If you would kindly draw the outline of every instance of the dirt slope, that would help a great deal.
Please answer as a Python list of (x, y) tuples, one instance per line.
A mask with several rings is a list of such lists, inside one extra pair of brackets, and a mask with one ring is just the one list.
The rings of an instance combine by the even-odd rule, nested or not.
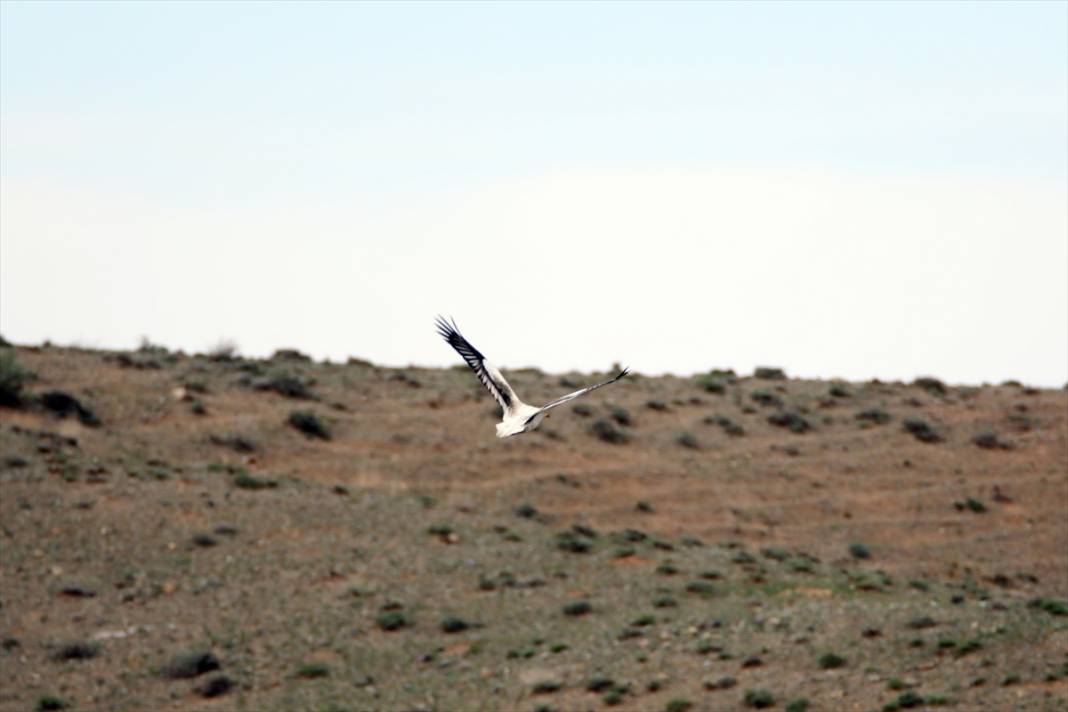
[[(483, 709), (749, 709), (868, 710), (946, 705), (958, 709), (1068, 710), (1068, 393), (1020, 386), (948, 387), (934, 380), (911, 384), (801, 381), (776, 377), (629, 378), (555, 413), (537, 432), (503, 442), (494, 438), (495, 406), (467, 370), (383, 369), (364, 363), (320, 364), (287, 352), (265, 361), (193, 357), (156, 350), (116, 353), (50, 348), (13, 350), (19, 363), (34, 374), (18, 407), (0, 408), (0, 709), (246, 710)], [(506, 374), (529, 402), (546, 401), (599, 375), (549, 375), (527, 370)], [(73, 396), (82, 413), (54, 393)]]

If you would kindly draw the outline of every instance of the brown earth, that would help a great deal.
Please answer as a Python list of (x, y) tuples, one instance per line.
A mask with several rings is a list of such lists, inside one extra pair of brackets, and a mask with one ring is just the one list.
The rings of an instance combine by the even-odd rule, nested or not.
[[(767, 693), (778, 710), (872, 710), (942, 706), (962, 710), (1068, 710), (1068, 393), (1020, 386), (944, 387), (939, 383), (843, 383), (722, 377), (716, 394), (692, 378), (634, 376), (557, 411), (537, 432), (503, 441), (494, 438), (495, 406), (470, 372), (313, 363), (288, 353), (266, 361), (185, 356), (154, 349), (125, 353), (49, 348), (14, 348), (19, 363), (34, 374), (21, 407), (0, 409), (0, 709), (203, 710), (426, 710), (750, 709)], [(555, 376), (525, 369), (507, 375), (528, 402), (544, 402), (602, 374)], [(49, 391), (66, 391), (100, 419), (96, 427), (48, 412), (39, 398)], [(330, 431), (329, 441), (303, 434), (287, 422), (292, 411), (311, 411)], [(614, 424), (630, 441), (606, 443), (591, 430), (599, 419)], [(925, 443), (904, 428), (907, 419), (927, 422), (941, 441)], [(177, 656), (210, 652), (210, 663), (175, 673)], [(788, 413), (799, 433), (769, 423), (769, 416)], [(732, 437), (715, 415), (745, 429)], [(583, 600), (590, 612), (566, 608)]]

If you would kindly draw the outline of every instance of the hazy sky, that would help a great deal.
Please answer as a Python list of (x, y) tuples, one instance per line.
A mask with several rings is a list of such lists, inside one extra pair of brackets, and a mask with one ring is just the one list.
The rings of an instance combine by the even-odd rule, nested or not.
[(12, 340), (133, 348), (141, 339), (198, 352), (228, 338), (254, 356), (285, 346), (337, 360), (353, 355), (392, 365), (460, 363), (432, 328), (435, 313), (452, 314), (473, 343), (502, 367), (605, 369), (616, 360), (646, 374), (774, 365), (801, 376), (895, 379), (931, 373), (952, 382), (1019, 380), (1058, 387), (1068, 379), (1068, 2), (432, 3), (13, 2), (0, 1), (0, 333)]

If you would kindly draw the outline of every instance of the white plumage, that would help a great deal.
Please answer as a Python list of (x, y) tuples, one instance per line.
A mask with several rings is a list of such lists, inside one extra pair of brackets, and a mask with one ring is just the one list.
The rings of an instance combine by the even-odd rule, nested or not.
[(525, 403), (519, 399), (499, 370), (494, 366), (460, 334), (455, 322), (450, 322), (439, 316), (436, 321), (439, 333), (461, 356), (498, 403), (503, 411), (502, 421), (496, 425), (497, 437), (504, 438), (520, 434), (537, 428), (545, 417), (549, 410), (597, 389), (615, 382), (627, 375), (629, 371), (626, 367), (613, 378), (578, 390), (555, 400), (539, 408)]

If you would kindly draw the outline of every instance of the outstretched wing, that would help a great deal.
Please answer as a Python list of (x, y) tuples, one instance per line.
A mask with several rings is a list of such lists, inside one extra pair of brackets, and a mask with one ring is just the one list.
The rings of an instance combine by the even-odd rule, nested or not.
[(564, 396), (542, 407), (540, 411), (546, 411), (556, 407), (579, 397), (599, 388), (616, 382), (628, 374), (630, 369), (624, 368), (620, 373), (613, 378), (597, 384), (591, 385)]
[(438, 315), (436, 322), (439, 334), (458, 352), (506, 413), (510, 411), (519, 400), (511, 387), (497, 368), (487, 361), (484, 356), (461, 335), (454, 321), (450, 323)]

